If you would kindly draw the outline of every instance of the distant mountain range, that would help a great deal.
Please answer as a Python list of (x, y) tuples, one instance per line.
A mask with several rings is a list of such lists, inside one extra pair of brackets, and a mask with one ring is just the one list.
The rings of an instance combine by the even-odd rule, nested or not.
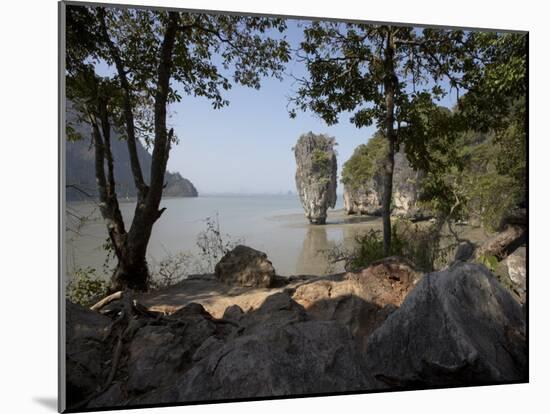
[[(70, 201), (85, 200), (89, 197), (85, 193), (97, 198), (97, 190), (94, 163), (94, 150), (91, 144), (91, 135), (89, 125), (75, 122), (76, 115), (68, 111), (67, 117), (74, 129), (85, 138), (75, 142), (66, 142), (66, 155), (65, 159), (66, 171), (66, 199)], [(114, 163), (114, 169), (117, 195), (122, 199), (136, 197), (136, 189), (131, 171), (129, 156), (126, 142), (119, 139), (119, 134), (113, 131), (112, 135), (111, 144)], [(172, 173), (167, 171), (165, 175), (165, 182), (166, 186), (163, 192), (163, 197), (197, 197), (198, 193), (195, 187), (188, 179), (184, 178), (177, 172)], [(138, 155), (144, 176), (148, 178), (152, 160), (151, 154), (145, 149), (142, 143), (138, 141), (137, 145)]]

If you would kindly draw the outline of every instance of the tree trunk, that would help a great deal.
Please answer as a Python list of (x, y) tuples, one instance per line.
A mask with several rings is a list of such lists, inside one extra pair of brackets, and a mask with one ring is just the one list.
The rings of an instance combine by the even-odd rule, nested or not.
[(395, 98), (397, 78), (395, 72), (394, 60), (395, 46), (393, 32), (393, 27), (387, 27), (386, 42), (384, 53), (384, 70), (385, 74), (384, 81), (384, 88), (386, 108), (385, 126), (386, 132), (385, 136), (388, 141), (388, 148), (384, 165), (382, 181), (383, 185), (382, 200), (383, 240), (384, 255), (389, 256), (391, 249), (391, 207), (393, 184), (394, 159), (396, 140), (396, 133), (394, 127), (395, 116), (394, 115)]
[[(147, 291), (150, 277), (147, 263), (145, 258), (145, 254), (137, 254), (133, 247), (131, 245), (127, 245), (126, 250), (127, 253), (123, 255), (119, 259), (111, 281), (111, 290), (113, 291), (129, 289), (137, 291)], [(143, 251), (143, 249), (138, 250)], [(145, 246), (146, 251), (146, 243)]]
[[(149, 273), (146, 258), (147, 247), (149, 242), (153, 226), (165, 209), (159, 209), (163, 191), (166, 168), (173, 134), (173, 130), (168, 132), (166, 126), (166, 116), (172, 66), (172, 58), (179, 21), (179, 14), (175, 12), (169, 12), (169, 16), (160, 50), (160, 56), (158, 68), (154, 110), (155, 114), (155, 136), (150, 175), (150, 182), (145, 191), (139, 191), (138, 199), (132, 223), (125, 240), (124, 245), (117, 254), (119, 261), (112, 278), (111, 289), (116, 290), (130, 289), (144, 291), (148, 289)], [(132, 168), (136, 182), (140, 181)], [(113, 52), (117, 52), (116, 48), (112, 45)], [(126, 122), (134, 122), (127, 118)]]

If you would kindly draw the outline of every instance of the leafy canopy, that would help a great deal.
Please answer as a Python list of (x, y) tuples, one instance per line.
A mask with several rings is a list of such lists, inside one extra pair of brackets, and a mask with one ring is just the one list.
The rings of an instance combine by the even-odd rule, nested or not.
[(344, 163), (342, 173), (342, 183), (349, 189), (355, 190), (360, 188), (374, 178), (382, 166), (382, 161), (387, 150), (387, 141), (381, 132), (377, 132), (366, 144), (362, 144), (357, 147), (349, 160)]

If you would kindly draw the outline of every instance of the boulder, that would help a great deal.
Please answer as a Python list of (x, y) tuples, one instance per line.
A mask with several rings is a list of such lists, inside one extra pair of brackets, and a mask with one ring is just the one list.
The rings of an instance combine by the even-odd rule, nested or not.
[(406, 298), (399, 309), (390, 315), (383, 325), (370, 335), (367, 348), (367, 369), (383, 386), (397, 388), (436, 387), (474, 385), (523, 381), (527, 381), (527, 347), (524, 315), (520, 305), (483, 265), (470, 263), (458, 263), (447, 270), (426, 275)]
[(218, 279), (224, 283), (229, 285), (249, 287), (269, 287), (275, 276), (275, 270), (271, 262), (267, 258), (267, 254), (243, 245), (239, 245), (227, 253), (215, 266), (215, 272)]
[(310, 132), (301, 136), (298, 140), (294, 150), (297, 167), (295, 177), (297, 189), (306, 216), (311, 224), (325, 224), (328, 207), (334, 208), (336, 203), (337, 167), (336, 154), (334, 148), (336, 144), (334, 138), (322, 134), (318, 136)]
[(465, 262), (470, 260), (474, 254), (475, 250), (475, 246), (471, 241), (465, 240), (467, 241), (461, 241), (456, 248), (454, 256), (451, 264), (460, 261)]

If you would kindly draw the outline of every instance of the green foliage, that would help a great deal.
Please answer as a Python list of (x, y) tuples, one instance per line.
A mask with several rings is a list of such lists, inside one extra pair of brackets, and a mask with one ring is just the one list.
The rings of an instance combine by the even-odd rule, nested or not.
[(357, 189), (373, 178), (380, 169), (382, 160), (386, 154), (387, 148), (387, 141), (381, 133), (377, 133), (365, 144), (361, 144), (355, 149), (353, 154), (347, 162), (343, 166), (341, 182), (351, 189)]
[(412, 223), (406, 220), (398, 220), (392, 227), (392, 242), (389, 254), (384, 254), (382, 233), (378, 230), (372, 229), (363, 234), (357, 235), (355, 241), (356, 247), (346, 256), (346, 270), (358, 270), (367, 267), (374, 262), (388, 256), (400, 256), (410, 260), (422, 271), (432, 271), (446, 261), (448, 253), (454, 246), (441, 247), (442, 238), (435, 224), (424, 224)]
[(73, 302), (86, 306), (92, 305), (94, 301), (106, 294), (108, 287), (108, 282), (98, 277), (94, 268), (88, 267), (86, 268), (78, 268), (69, 276), (69, 280), (66, 287), (66, 294), (68, 299)]
[(519, 33), (471, 32), (466, 40), (464, 47), (471, 57), (469, 63), (465, 68), (466, 74), (463, 87), (469, 92), (459, 101), (459, 108), (470, 127), (486, 132), (492, 129), (497, 130), (506, 127), (508, 115), (513, 112), (513, 103), (525, 98), (527, 89), (527, 35)]
[[(181, 101), (180, 91), (189, 96), (200, 96), (209, 99), (216, 110), (230, 103), (223, 95), (234, 83), (258, 89), (263, 76), (274, 76), (280, 78), (285, 64), (290, 58), (290, 47), (281, 34), (287, 29), (284, 19), (275, 18), (182, 12), (177, 12), (178, 26), (172, 59), (173, 63), (171, 76), (174, 81), (170, 86), (169, 102)], [(80, 71), (84, 62), (90, 62), (94, 65), (101, 60), (113, 66), (116, 60), (109, 49), (109, 41), (113, 42), (121, 52), (122, 65), (131, 83), (133, 99), (155, 97), (157, 76), (161, 47), (170, 14), (166, 11), (131, 8), (107, 8), (103, 6), (83, 6), (69, 5), (67, 9), (67, 41), (68, 71), (71, 76)], [(107, 28), (107, 39), (100, 28), (104, 20)]]
[(496, 269), (497, 269), (498, 261), (497, 257), (493, 255), (482, 255), (476, 260), (480, 263), (486, 266), (491, 272), (495, 273)]
[(326, 173), (330, 172), (331, 158), (331, 154), (316, 147), (312, 154), (312, 160), (313, 168), (321, 173), (327, 174)]

